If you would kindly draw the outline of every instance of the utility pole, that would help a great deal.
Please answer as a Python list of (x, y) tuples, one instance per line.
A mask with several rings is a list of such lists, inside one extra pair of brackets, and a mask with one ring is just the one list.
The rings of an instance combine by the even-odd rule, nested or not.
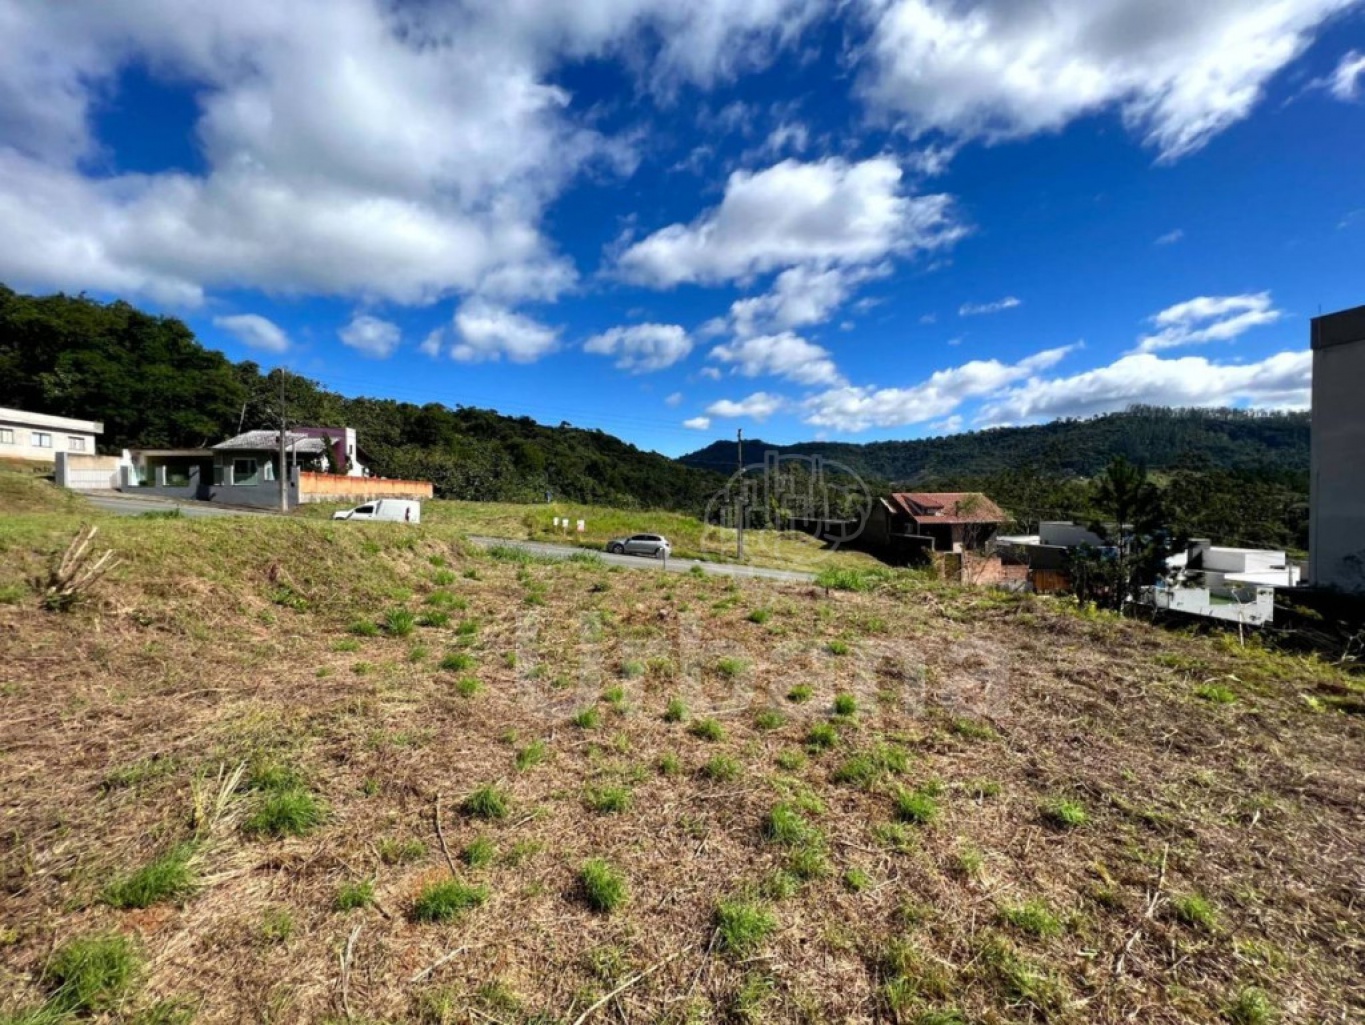
[(744, 560), (744, 527), (745, 511), (744, 488), (744, 465), (742, 453), (742, 429), (737, 429), (737, 464), (739, 473), (737, 478), (739, 490), (737, 497), (737, 557), (740, 562)]
[(285, 371), (282, 366), (280, 370), (279, 445), (279, 466), (277, 474), (279, 485), (280, 509), (282, 513), (288, 513), (289, 509), (288, 490), (288, 474), (286, 441), (287, 437), (286, 395), (285, 388)]

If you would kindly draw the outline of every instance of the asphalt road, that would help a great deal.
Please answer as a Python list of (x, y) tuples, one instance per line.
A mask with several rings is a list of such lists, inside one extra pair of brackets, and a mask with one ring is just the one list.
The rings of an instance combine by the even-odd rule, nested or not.
[[(607, 564), (636, 569), (649, 569), (672, 572), (688, 572), (695, 566), (712, 575), (770, 579), (789, 582), (809, 582), (814, 580), (814, 574), (678, 558), (663, 560), (646, 557), (613, 554), (595, 551)], [(588, 548), (528, 541), (520, 541), (471, 535), (470, 540), (484, 546), (513, 546), (536, 555), (554, 558), (566, 558), (576, 553), (596, 550)]]
[[(809, 582), (814, 580), (814, 574), (678, 558), (663, 560), (636, 556), (618, 555), (596, 551), (605, 563), (626, 568), (684, 573), (696, 566), (709, 575), (768, 579), (789, 582)], [(182, 515), (190, 517), (208, 517), (246, 515), (278, 515), (271, 511), (226, 507), (200, 502), (177, 502), (165, 499), (113, 494), (96, 493), (85, 496), (96, 507), (121, 515), (136, 515), (180, 509)], [(479, 536), (471, 536), (470, 540), (486, 547), (500, 545), (513, 546), (542, 557), (565, 558), (584, 551), (595, 551), (583, 547)]]
[(98, 508), (120, 515), (133, 516), (156, 512), (166, 512), (178, 508), (185, 517), (211, 517), (241, 515), (269, 515), (264, 511), (227, 507), (200, 502), (178, 502), (166, 499), (96, 493), (86, 495), (87, 500)]

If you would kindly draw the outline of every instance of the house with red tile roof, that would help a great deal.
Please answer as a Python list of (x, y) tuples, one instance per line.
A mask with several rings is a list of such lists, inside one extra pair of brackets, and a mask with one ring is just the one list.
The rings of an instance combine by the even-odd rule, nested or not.
[(980, 492), (957, 492), (953, 493), (894, 493), (874, 501), (866, 530), (868, 544), (911, 555), (918, 551), (962, 552), (984, 548), (1009, 518), (990, 498)]

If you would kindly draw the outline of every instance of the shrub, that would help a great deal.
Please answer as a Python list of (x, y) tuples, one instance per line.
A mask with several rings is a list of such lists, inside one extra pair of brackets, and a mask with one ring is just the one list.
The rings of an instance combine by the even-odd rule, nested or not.
[(716, 742), (724, 739), (724, 729), (720, 722), (712, 717), (693, 721), (688, 731), (694, 736), (709, 742)]
[(1059, 798), (1045, 803), (1040, 809), (1040, 813), (1044, 821), (1055, 828), (1062, 829), (1076, 828), (1086, 824), (1089, 820), (1088, 814), (1082, 805), (1072, 800)]
[(132, 940), (120, 934), (104, 934), (74, 938), (54, 953), (44, 973), (44, 980), (52, 995), (52, 1006), (66, 1013), (93, 1014), (115, 1007), (129, 992), (140, 969), (140, 958)]
[(776, 928), (776, 920), (768, 910), (760, 905), (740, 900), (723, 901), (716, 908), (716, 924), (721, 949), (734, 955), (743, 956), (753, 953)]
[(296, 786), (267, 792), (254, 813), (243, 824), (248, 833), (264, 834), (277, 838), (288, 836), (305, 836), (321, 824), (325, 817), (324, 808), (312, 793)]
[(626, 901), (627, 895), (627, 885), (623, 876), (615, 870), (603, 859), (595, 858), (584, 863), (580, 872), (580, 881), (584, 898), (589, 907), (601, 913), (610, 913)]
[(342, 885), (338, 892), (334, 902), (335, 908), (340, 911), (349, 911), (366, 907), (374, 902), (374, 884), (370, 879), (356, 883), (347, 883)]
[(466, 816), (487, 820), (500, 820), (505, 818), (509, 812), (511, 804), (510, 796), (500, 788), (490, 784), (479, 787), (461, 802), (460, 809)]
[(664, 720), (668, 722), (681, 722), (687, 717), (687, 709), (685, 704), (681, 698), (675, 697), (669, 700), (663, 716)]
[(194, 874), (191, 864), (195, 849), (192, 844), (184, 843), (157, 857), (143, 867), (110, 883), (103, 892), (103, 901), (115, 908), (145, 908), (159, 902), (178, 899), (191, 893), (194, 888)]
[(414, 903), (411, 916), (416, 922), (447, 922), (468, 910), (482, 905), (487, 900), (487, 888), (480, 886), (474, 886), (451, 879), (426, 886), (419, 894)]
[(715, 755), (703, 767), (701, 771), (706, 778), (716, 782), (732, 782), (741, 775), (741, 767), (735, 759), (724, 755)]

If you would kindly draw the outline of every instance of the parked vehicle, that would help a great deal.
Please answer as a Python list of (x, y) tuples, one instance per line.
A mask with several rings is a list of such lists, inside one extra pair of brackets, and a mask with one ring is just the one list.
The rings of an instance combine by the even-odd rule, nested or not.
[(671, 546), (667, 538), (656, 534), (638, 534), (625, 538), (614, 539), (607, 544), (606, 550), (613, 554), (625, 554), (664, 558), (671, 554)]
[(421, 503), (414, 500), (390, 499), (380, 499), (360, 505), (354, 509), (339, 511), (333, 514), (333, 520), (358, 520), (420, 523), (421, 513)]

